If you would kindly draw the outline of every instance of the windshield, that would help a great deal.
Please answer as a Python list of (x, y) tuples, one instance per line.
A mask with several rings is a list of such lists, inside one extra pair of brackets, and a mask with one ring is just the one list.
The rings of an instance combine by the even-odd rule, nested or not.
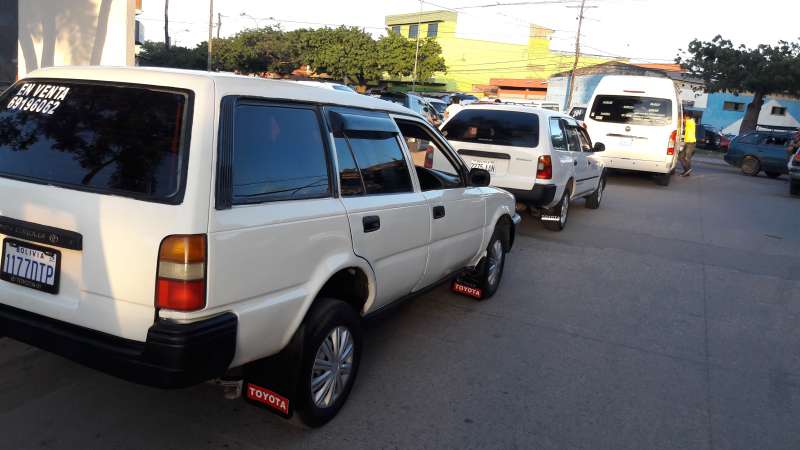
[(442, 131), (449, 140), (507, 146), (534, 148), (538, 146), (539, 138), (539, 118), (537, 114), (533, 113), (499, 110), (477, 109), (466, 109), (457, 113), (445, 126)]
[(627, 96), (604, 95), (597, 97), (592, 107), (590, 118), (596, 121), (637, 125), (669, 125), (672, 121), (672, 102), (667, 99)]
[(0, 99), (0, 176), (97, 192), (112, 193), (161, 202), (179, 202), (180, 186), (188, 142), (184, 142), (184, 128), (188, 115), (189, 94), (131, 86), (126, 87), (67, 81), (27, 81), (11, 88)]

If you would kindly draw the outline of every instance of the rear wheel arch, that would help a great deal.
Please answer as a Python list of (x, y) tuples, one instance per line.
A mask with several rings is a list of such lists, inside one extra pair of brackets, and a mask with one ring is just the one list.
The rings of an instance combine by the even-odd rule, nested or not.
[(358, 267), (349, 267), (340, 270), (332, 275), (319, 290), (314, 300), (309, 307), (309, 309), (322, 299), (327, 298), (332, 298), (343, 301), (351, 306), (357, 313), (362, 314), (370, 298), (371, 286), (371, 282), (370, 278), (365, 271)]

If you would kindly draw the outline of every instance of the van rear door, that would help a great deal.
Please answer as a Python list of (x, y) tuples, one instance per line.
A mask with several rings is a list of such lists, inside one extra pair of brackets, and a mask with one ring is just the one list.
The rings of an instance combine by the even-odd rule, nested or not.
[(606, 150), (603, 156), (609, 158), (621, 158), (645, 161), (662, 162), (667, 158), (667, 149), (672, 132), (676, 130), (675, 107), (671, 99), (631, 95), (597, 95), (591, 107), (588, 118), (592, 121), (589, 130), (595, 141), (605, 143)]
[(155, 316), (154, 295), (159, 244), (167, 234), (207, 229), (207, 197), (203, 224), (181, 213), (186, 187), (193, 92), (179, 89), (59, 79), (31, 79), (12, 86), (0, 100), (0, 304), (129, 339), (144, 341)]

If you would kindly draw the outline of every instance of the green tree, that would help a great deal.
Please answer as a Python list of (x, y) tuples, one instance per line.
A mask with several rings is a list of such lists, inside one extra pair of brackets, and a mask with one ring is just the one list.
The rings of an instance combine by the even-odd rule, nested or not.
[(192, 49), (174, 46), (167, 47), (165, 43), (148, 41), (143, 44), (141, 52), (139, 55), (139, 62), (141, 66), (165, 67), (187, 69), (206, 70), (206, 65), (207, 45), (205, 42)]
[(315, 72), (321, 74), (325, 73), (336, 79), (346, 82), (354, 81), (361, 85), (366, 85), (368, 81), (379, 79), (382, 74), (378, 59), (376, 42), (369, 33), (355, 27), (347, 27), (343, 26), (338, 28), (325, 28), (314, 30), (300, 30), (297, 34), (294, 43), (301, 53), (302, 60), (311, 66)]
[(229, 38), (214, 40), (214, 66), (215, 70), (221, 70), (245, 73), (253, 73), (272, 72), (282, 74), (289, 74), (300, 66), (298, 49), (291, 40), (287, 38), (287, 33), (278, 28), (267, 27), (263, 28), (245, 30)]
[[(409, 77), (413, 76), (415, 59), (417, 56), (416, 41), (405, 38), (398, 34), (389, 32), (387, 36), (381, 37), (378, 41), (378, 55), (380, 68), (391, 77), (396, 78)], [(444, 59), (441, 55), (441, 47), (435, 39), (420, 39), (417, 69), (417, 80), (428, 80), (437, 72), (446, 72), (446, 67)]]
[(800, 43), (781, 41), (776, 45), (760, 45), (756, 48), (748, 48), (744, 45), (736, 46), (730, 41), (718, 36), (711, 41), (692, 40), (686, 52), (681, 52), (676, 61), (682, 65), (689, 74), (705, 81), (707, 92), (730, 92), (738, 95), (742, 93), (752, 93), (754, 98), (748, 107), (740, 129), (740, 134), (755, 130), (760, 112), (766, 96), (773, 94), (783, 94), (800, 96)]

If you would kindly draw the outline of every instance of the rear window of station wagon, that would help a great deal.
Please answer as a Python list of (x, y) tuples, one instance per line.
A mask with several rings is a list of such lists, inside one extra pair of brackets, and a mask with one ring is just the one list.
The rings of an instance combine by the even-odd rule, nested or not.
[(607, 95), (605, 96), (597, 96), (590, 113), (590, 118), (596, 121), (612, 123), (639, 125), (669, 125), (672, 121), (672, 100), (646, 97), (624, 96)]
[(186, 92), (142, 86), (66, 81), (31, 80), (10, 88), (0, 99), (0, 176), (38, 183), (168, 203), (181, 203), (185, 163), (188, 152), (188, 125), (191, 112), (191, 95)]
[(298, 106), (271, 106), (255, 102), (241, 104), (236, 107), (232, 175), (232, 190), (233, 204), (242, 204), (327, 197), (331, 195), (328, 165), (319, 117), (314, 109)]
[(536, 148), (539, 144), (539, 118), (537, 114), (524, 112), (502, 110), (480, 109), (465, 109), (456, 114), (445, 126), (442, 131), (447, 140), (506, 146)]

